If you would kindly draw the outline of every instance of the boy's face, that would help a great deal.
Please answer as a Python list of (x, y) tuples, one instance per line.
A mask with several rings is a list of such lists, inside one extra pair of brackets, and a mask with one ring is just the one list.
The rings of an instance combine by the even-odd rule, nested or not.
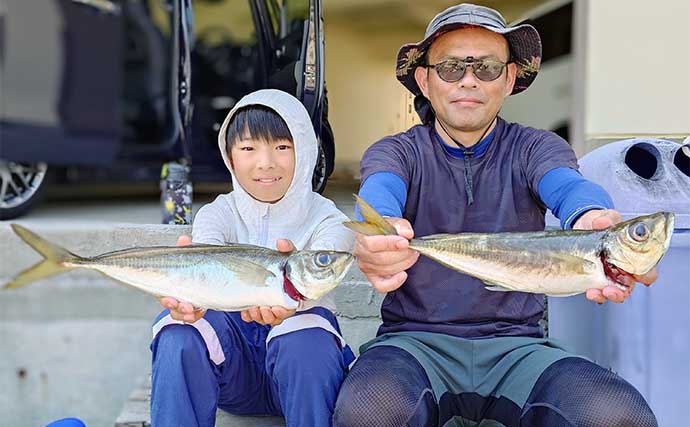
[(283, 139), (270, 141), (258, 140), (247, 137), (243, 137), (235, 142), (230, 151), (230, 156), (235, 176), (245, 191), (258, 201), (270, 203), (277, 202), (286, 194), (293, 178), (295, 166), (295, 157), (293, 141)]

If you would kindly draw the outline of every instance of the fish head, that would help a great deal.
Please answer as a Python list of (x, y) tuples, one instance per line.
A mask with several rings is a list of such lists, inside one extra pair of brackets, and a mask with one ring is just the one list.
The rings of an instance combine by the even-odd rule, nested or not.
[(667, 212), (659, 212), (650, 215), (642, 216), (617, 224), (610, 229), (605, 239), (604, 250), (606, 261), (618, 269), (631, 274), (638, 275), (645, 274), (654, 268), (665, 254), (669, 246), (674, 227), (674, 214)]
[(307, 299), (318, 299), (336, 287), (343, 278), (354, 260), (353, 255), (347, 252), (331, 251), (300, 251), (290, 255), (285, 265), (285, 275), (299, 293)]

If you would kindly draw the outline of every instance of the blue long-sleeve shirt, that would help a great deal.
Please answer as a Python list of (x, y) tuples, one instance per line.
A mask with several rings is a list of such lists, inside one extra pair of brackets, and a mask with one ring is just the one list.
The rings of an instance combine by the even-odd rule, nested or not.
[[(586, 179), (575, 169), (561, 167), (549, 170), (538, 183), (538, 194), (542, 201), (560, 221), (561, 227), (565, 229), (571, 229), (575, 221), (584, 213), (590, 210), (613, 208), (613, 203), (607, 192), (600, 186)], [(383, 215), (393, 217), (402, 217), (403, 212), (407, 197), (407, 189), (403, 180), (395, 174), (388, 172), (379, 172), (370, 176), (363, 184), (358, 193)], [(493, 131), (473, 148), (475, 158), (481, 156), (493, 138)], [(444, 149), (453, 157), (460, 158), (464, 156), (462, 148), (452, 147), (444, 144)], [(358, 219), (362, 219), (357, 210)]]
[[(550, 208), (561, 220), (564, 228), (568, 228), (587, 209), (612, 207), (611, 200), (602, 189), (581, 177), (577, 170), (577, 159), (567, 142), (553, 133), (506, 122), (499, 117), (493, 133), (468, 149), (444, 143), (432, 125), (415, 126), (402, 133), (385, 137), (368, 148), (361, 160), (362, 187), (359, 193), (385, 215), (408, 218), (417, 236), (460, 232), (483, 233), (538, 231), (544, 229), (544, 208)], [(408, 270), (405, 284), (386, 295), (381, 311), (383, 322), (378, 334), (406, 331), (437, 332), (470, 339), (500, 336), (524, 336), (541, 337), (543, 332), (539, 324), (543, 311), (543, 299), (533, 294), (518, 292), (491, 292), (484, 289), (485, 284), (475, 277), (453, 272), (444, 266), (425, 257), (421, 258)]]

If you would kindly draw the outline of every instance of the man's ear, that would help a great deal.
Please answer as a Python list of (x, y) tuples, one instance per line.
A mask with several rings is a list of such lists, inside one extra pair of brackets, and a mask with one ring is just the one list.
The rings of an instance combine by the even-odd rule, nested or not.
[(504, 97), (509, 96), (512, 92), (515, 84), (517, 72), (517, 65), (511, 62), (507, 64), (507, 80), (506, 91)]
[(420, 66), (415, 69), (415, 75), (414, 73), (415, 80), (423, 95), (428, 99), (428, 68), (422, 67)]

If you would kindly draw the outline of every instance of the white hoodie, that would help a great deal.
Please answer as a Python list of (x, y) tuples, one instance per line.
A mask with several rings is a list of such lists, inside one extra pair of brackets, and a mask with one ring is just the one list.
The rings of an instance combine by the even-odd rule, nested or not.
[[(353, 251), (354, 235), (341, 224), (349, 219), (338, 210), (333, 202), (312, 191), (312, 174), (316, 164), (318, 149), (316, 136), (308, 113), (300, 101), (283, 91), (268, 89), (254, 92), (242, 98), (229, 113), (221, 126), (218, 137), (219, 148), (225, 163), (232, 175), (233, 191), (219, 196), (212, 202), (202, 207), (194, 218), (192, 236), (194, 243), (217, 244), (238, 243), (258, 245), (275, 249), (277, 239), (290, 239), (297, 249)], [(226, 148), (226, 133), (230, 120), (237, 110), (248, 105), (263, 105), (276, 111), (286, 123), (293, 138), (295, 154), (295, 172), (291, 183), (284, 197), (274, 204), (257, 201), (242, 188), (233, 172)], [(305, 301), (300, 310), (321, 306), (335, 311), (334, 297), (332, 292), (317, 301)]]

